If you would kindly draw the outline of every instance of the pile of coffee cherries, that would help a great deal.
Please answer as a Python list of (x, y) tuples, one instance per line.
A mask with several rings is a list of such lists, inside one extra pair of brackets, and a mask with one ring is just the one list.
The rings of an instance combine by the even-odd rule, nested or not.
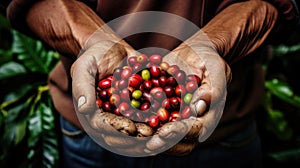
[(165, 123), (188, 118), (192, 115), (195, 115), (189, 106), (192, 98), (193, 94), (200, 85), (201, 81), (200, 77), (194, 74), (190, 74), (188, 75), (176, 65), (171, 65), (168, 63), (162, 61), (162, 56), (158, 54), (154, 54), (150, 56), (143, 54), (140, 55), (128, 57), (121, 66), (115, 69), (113, 74), (108, 76), (105, 79), (97, 80), (96, 87), (96, 94), (97, 98), (96, 103), (103, 111), (112, 113), (124, 116), (136, 122), (142, 122), (147, 124), (154, 129), (158, 128)]

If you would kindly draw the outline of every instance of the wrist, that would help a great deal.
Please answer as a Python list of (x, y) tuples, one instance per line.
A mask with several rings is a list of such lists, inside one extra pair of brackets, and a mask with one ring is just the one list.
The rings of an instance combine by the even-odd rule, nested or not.
[(116, 55), (123, 56), (124, 59), (127, 56), (132, 56), (137, 54), (137, 52), (124, 40), (115, 35), (112, 31), (108, 31), (106, 30), (110, 28), (104, 28), (102, 27), (96, 31), (91, 35), (87, 37), (83, 44), (79, 53), (77, 56), (77, 58), (81, 56), (81, 54), (82, 54), (88, 50), (92, 49), (93, 50), (99, 50), (97, 51), (103, 53), (108, 53), (111, 55)]
[(115, 34), (107, 25), (104, 25), (102, 26), (93, 32), (88, 34), (85, 35), (87, 36), (82, 36), (81, 40), (80, 38), (81, 44), (81, 49), (84, 50), (85, 50), (95, 45), (95, 44), (104, 43), (109, 43), (113, 45), (114, 44), (119, 44), (125, 47), (130, 47), (126, 42)]
[[(24, 19), (23, 19), (27, 26), (30, 31), (47, 44), (62, 55), (74, 58), (78, 55), (82, 48), (86, 46), (88, 41), (92, 46), (92, 43), (91, 37), (93, 37), (94, 41), (107, 40), (116, 42), (121, 40), (114, 34), (114, 32), (105, 26), (105, 22), (91, 9), (83, 3), (78, 1), (70, 1), (66, 2), (61, 0), (55, 0), (53, 1), (39, 1), (34, 3), (28, 10)], [(53, 11), (50, 14), (49, 11)], [(96, 36), (94, 35), (97, 31)], [(76, 9), (76, 12), (73, 10)]]
[[(278, 12), (272, 5), (266, 2), (262, 1), (248, 1), (246, 2), (236, 3), (227, 7), (223, 10), (201, 29), (207, 37), (214, 48), (215, 48), (219, 55), (225, 59), (227, 63), (231, 64), (235, 62), (248, 55), (262, 45), (262, 44), (268, 36), (274, 27), (277, 20), (277, 16)], [(196, 36), (194, 41), (201, 40), (201, 36), (198, 37)], [(236, 13), (240, 13), (240, 15), (236, 15)]]

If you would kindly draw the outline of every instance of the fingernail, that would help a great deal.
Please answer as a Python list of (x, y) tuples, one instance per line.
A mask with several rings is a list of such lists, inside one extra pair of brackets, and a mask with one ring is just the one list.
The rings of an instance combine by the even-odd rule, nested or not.
[(199, 100), (195, 105), (195, 110), (197, 111), (197, 115), (201, 115), (206, 109), (207, 105), (206, 107), (206, 104), (204, 100)]
[(81, 96), (78, 100), (78, 108), (79, 108), (86, 103), (86, 100), (84, 96)]

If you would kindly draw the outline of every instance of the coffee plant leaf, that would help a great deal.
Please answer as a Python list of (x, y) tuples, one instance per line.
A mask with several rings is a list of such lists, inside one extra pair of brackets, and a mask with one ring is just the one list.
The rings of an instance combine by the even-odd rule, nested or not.
[(58, 60), (58, 54), (55, 52), (51, 50), (46, 49), (42, 42), (28, 37), (15, 31), (13, 31), (13, 37), (12, 52), (17, 55), (17, 59), (24, 64), (29, 71), (34, 72), (39, 72), (44, 74), (48, 74), (52, 69), (57, 62)]
[(274, 80), (267, 81), (265, 82), (265, 86), (268, 91), (272, 93), (272, 95), (276, 96), (277, 97), (285, 102), (286, 102), (298, 108), (300, 108), (300, 97), (297, 95), (295, 95), (291, 87), (287, 84), (276, 79), (272, 79)]
[(29, 132), (28, 143), (29, 152), (27, 156), (29, 160), (32, 167), (55, 167), (58, 162), (58, 137), (55, 131), (55, 119), (53, 111), (53, 107), (51, 102), (50, 95), (42, 93), (42, 95), (36, 97), (35, 101), (35, 105), (31, 106), (31, 112), (30, 110), (31, 115), (28, 121), (29, 122), (28, 127)]
[(6, 78), (11, 77), (22, 74), (25, 74), (26, 72), (26, 70), (24, 66), (16, 62), (11, 61), (11, 62), (6, 63), (1, 65), (0, 68), (0, 80), (2, 80)]

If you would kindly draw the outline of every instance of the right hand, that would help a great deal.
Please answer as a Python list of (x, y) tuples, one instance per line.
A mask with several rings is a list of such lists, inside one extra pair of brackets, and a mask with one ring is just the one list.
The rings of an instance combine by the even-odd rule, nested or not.
[[(95, 85), (97, 81), (104, 78), (109, 75), (113, 74), (114, 69), (128, 56), (137, 54), (137, 52), (122, 40), (120, 43), (115, 43), (111, 41), (101, 41), (94, 44), (83, 51), (81, 53), (78, 58), (73, 64), (71, 69), (72, 85), (72, 90), (75, 108), (81, 125), (89, 135), (100, 140), (100, 141), (104, 140), (109, 146), (118, 147), (121, 145), (128, 146), (128, 143), (123, 143), (124, 137), (117, 136), (117, 131), (111, 126), (112, 122), (122, 128), (121, 130), (128, 133), (136, 131), (136, 126), (129, 119), (106, 112), (96, 106), (96, 89)], [(108, 142), (113, 138), (109, 138), (110, 136), (114, 136), (113, 142)]]
[(81, 53), (77, 59), (73, 64), (71, 68), (72, 85), (72, 89), (73, 97), (75, 100), (75, 107), (78, 112), (81, 113), (87, 114), (95, 111), (95, 104), (96, 100), (95, 91), (96, 88), (95, 85), (97, 81), (109, 75), (113, 74), (114, 69), (119, 66), (122, 60), (126, 58), (126, 56), (136, 54), (136, 51), (129, 46), (121, 43), (115, 43), (111, 41), (101, 41), (96, 43), (90, 47), (81, 52)]
[(145, 124), (139, 123), (135, 123), (131, 120), (125, 117), (116, 115), (110, 112), (106, 112), (96, 106), (96, 80), (101, 80), (109, 75), (113, 74), (115, 68), (119, 67), (121, 62), (129, 56), (136, 55), (139, 53), (122, 41), (119, 43), (114, 43), (110, 41), (102, 41), (96, 43), (82, 52), (82, 53), (74, 63), (71, 68), (72, 86), (73, 97), (76, 111), (80, 122), (85, 131), (99, 144), (107, 149), (120, 154), (134, 156), (147, 156), (154, 153), (159, 153), (159, 150), (151, 151), (146, 151), (146, 143), (150, 138), (153, 133), (153, 130)]

